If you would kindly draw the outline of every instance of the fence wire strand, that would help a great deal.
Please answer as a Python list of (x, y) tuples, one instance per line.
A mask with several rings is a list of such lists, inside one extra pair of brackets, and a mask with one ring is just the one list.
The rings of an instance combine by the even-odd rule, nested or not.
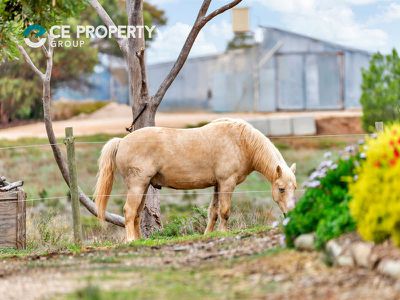
[[(357, 137), (366, 137), (370, 134), (356, 133), (354, 134), (342, 134), (320, 135), (310, 135), (288, 136), (271, 136), (267, 137), (272, 140), (279, 139), (307, 139), (330, 138), (334, 138)], [(0, 150), (23, 149), (24, 148), (37, 148), (57, 145), (59, 146), (63, 146), (63, 143), (45, 143), (43, 144), (20, 145), (14, 146), (10, 146), (0, 147)], [(102, 144), (106, 144), (108, 141), (75, 141), (75, 145), (87, 145)], [(141, 143), (146, 143), (145, 141)]]
[[(23, 202), (34, 202), (38, 201), (57, 200), (67, 200), (70, 198), (67, 196), (56, 196), (52, 197), (32, 198), (22, 200), (8, 201), (6, 200), (0, 200), (0, 202), (5, 201), (8, 203)], [(254, 190), (249, 191), (243, 191), (221, 192), (216, 193), (218, 194), (251, 194), (270, 193), (271, 190), (260, 191)], [(103, 196), (107, 196), (111, 198), (119, 197), (136, 196), (142, 196), (153, 195), (150, 193), (131, 193), (129, 194), (116, 194), (100, 195)], [(189, 193), (179, 192), (173, 193), (160, 193), (159, 195), (160, 197), (173, 196), (187, 196)], [(197, 195), (214, 195), (214, 192), (196, 192), (192, 194)], [(306, 189), (298, 189), (294, 192), (304, 192)], [(87, 196), (93, 198), (94, 195), (89, 195)]]

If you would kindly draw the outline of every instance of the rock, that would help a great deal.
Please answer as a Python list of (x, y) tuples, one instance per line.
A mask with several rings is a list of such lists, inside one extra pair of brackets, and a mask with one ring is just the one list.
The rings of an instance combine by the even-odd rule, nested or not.
[(177, 246), (172, 249), (177, 252), (183, 251), (187, 251), (189, 248), (189, 246)]
[(336, 240), (331, 240), (327, 242), (326, 247), (326, 251), (328, 255), (332, 258), (334, 262), (338, 256), (343, 252), (343, 249)]
[(361, 242), (356, 242), (352, 244), (351, 244), (350, 248), (351, 254), (356, 264), (359, 266), (367, 268), (372, 268), (373, 264), (374, 263), (371, 263), (370, 257), (372, 252), (373, 244), (369, 243)]
[(377, 268), (377, 271), (382, 274), (389, 276), (393, 278), (400, 279), (400, 260), (388, 259), (383, 259), (379, 264)]
[(348, 254), (343, 254), (345, 255), (340, 255), (337, 257), (336, 258), (334, 262), (336, 265), (344, 267), (353, 267), (354, 265), (354, 261), (352, 256)]
[(297, 237), (294, 242), (295, 248), (299, 250), (303, 250), (310, 251), (314, 250), (315, 235), (314, 233), (310, 233), (308, 234), (303, 234)]
[(347, 246), (340, 245), (338, 240), (330, 240), (326, 245), (326, 252), (328, 256), (329, 261), (333, 263), (335, 265), (346, 267), (351, 267), (355, 265), (352, 255)]

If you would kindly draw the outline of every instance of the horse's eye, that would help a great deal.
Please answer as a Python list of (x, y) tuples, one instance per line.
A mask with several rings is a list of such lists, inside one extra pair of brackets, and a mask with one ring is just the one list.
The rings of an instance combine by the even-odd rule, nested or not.
[(286, 192), (285, 191), (285, 189), (283, 188), (279, 188), (279, 192), (282, 193)]

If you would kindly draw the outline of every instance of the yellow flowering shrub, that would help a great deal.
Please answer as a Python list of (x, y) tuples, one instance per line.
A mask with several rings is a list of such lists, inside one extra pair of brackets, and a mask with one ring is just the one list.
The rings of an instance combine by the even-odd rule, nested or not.
[(354, 182), (350, 184), (349, 191), (352, 198), (349, 204), (351, 214), (356, 221), (359, 234), (365, 239), (377, 242), (382, 242), (390, 237), (396, 245), (400, 246), (400, 125), (396, 124), (386, 128), (384, 132), (380, 133), (377, 138), (369, 138), (364, 146), (362, 146), (366, 156), (365, 160), (357, 170)]

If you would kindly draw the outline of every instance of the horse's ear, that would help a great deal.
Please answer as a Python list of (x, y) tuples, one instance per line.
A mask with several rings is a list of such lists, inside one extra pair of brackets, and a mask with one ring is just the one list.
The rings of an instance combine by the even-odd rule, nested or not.
[(280, 178), (282, 175), (282, 169), (280, 165), (277, 165), (276, 170), (276, 178)]
[(296, 172), (296, 163), (293, 163), (290, 168), (295, 175)]

